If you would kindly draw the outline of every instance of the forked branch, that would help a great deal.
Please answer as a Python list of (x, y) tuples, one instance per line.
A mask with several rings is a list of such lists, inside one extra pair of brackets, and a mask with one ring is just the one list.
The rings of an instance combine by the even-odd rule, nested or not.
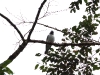
[(31, 35), (35, 27), (39, 17), (40, 13), (42, 9), (42, 8), (46, 2), (48, 0), (44, 0), (41, 4), (38, 10), (35, 20), (31, 29), (28, 36), (27, 40), (30, 40)]
[(40, 13), (43, 6), (47, 0), (44, 0), (41, 4), (36, 16), (35, 21), (33, 24), (33, 25), (29, 33), (27, 40), (24, 40), (24, 38), (20, 31), (19, 30), (16, 26), (16, 25), (12, 23), (10, 19), (7, 18), (7, 17), (0, 13), (0, 16), (7, 20), (16, 30), (19, 34), (23, 41), (23, 42), (19, 47), (12, 55), (8, 57), (8, 59), (4, 61), (4, 62), (0, 64), (0, 68), (4, 68), (5, 67), (9, 64), (22, 52), (29, 42), (30, 38), (31, 35), (35, 27)]
[(4, 15), (0, 13), (0, 16), (7, 20), (12, 26), (13, 28), (14, 26), (14, 28), (18, 33), (23, 41), (24, 41), (24, 38), (22, 34), (18, 28), (16, 26), (9, 18)]

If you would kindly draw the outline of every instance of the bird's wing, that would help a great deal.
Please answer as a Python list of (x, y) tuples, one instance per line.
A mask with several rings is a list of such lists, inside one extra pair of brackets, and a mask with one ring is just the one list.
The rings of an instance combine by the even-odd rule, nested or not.
[[(46, 41), (49, 42), (54, 42), (54, 36), (52, 35), (48, 35)], [(46, 44), (46, 49), (45, 54), (48, 54), (48, 50), (50, 49), (52, 45), (48, 44)]]
[(55, 39), (53, 35), (48, 35), (46, 41), (48, 42), (52, 42), (53, 43)]
[(49, 38), (49, 34), (46, 39), (47, 42)]
[[(51, 45), (47, 44), (46, 43), (46, 47), (45, 54), (48, 54), (48, 51), (51, 47)], [(50, 42), (50, 35), (48, 35), (46, 39), (47, 42)]]

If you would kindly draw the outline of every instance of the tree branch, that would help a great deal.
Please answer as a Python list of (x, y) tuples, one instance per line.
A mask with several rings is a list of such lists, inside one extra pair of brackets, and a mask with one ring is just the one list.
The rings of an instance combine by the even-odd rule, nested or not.
[(31, 35), (35, 27), (39, 17), (41, 11), (43, 6), (46, 2), (48, 0), (44, 0), (41, 4), (38, 10), (35, 20), (31, 29), (28, 36), (27, 40), (30, 40)]
[(44, 0), (41, 5), (36, 16), (35, 21), (29, 33), (27, 40), (26, 39), (25, 41), (23, 36), (17, 27), (12, 23), (10, 19), (7, 18), (7, 17), (0, 13), (0, 16), (7, 20), (10, 24), (14, 27), (21, 37), (23, 41), (23, 42), (15, 52), (10, 56), (9, 56), (7, 60), (0, 64), (0, 68), (4, 68), (5, 67), (13, 61), (20, 53), (21, 52), (22, 52), (27, 45), (30, 39), (30, 37), (34, 29), (36, 24), (41, 10), (43, 6), (47, 0)]
[(14, 25), (12, 21), (11, 23), (11, 20), (2, 14), (0, 12), (0, 16), (7, 20), (14, 28), (18, 33), (23, 41), (24, 41), (24, 38), (22, 34), (16, 26), (15, 23)]
[[(55, 28), (45, 24), (37, 22), (37, 24), (50, 28), (55, 30), (58, 31), (62, 32), (62, 30)], [(35, 23), (33, 22), (28, 22), (24, 21), (19, 24), (26, 23)]]
[(58, 46), (80, 46), (93, 45), (100, 45), (100, 42), (96, 43), (94, 42), (90, 42), (78, 43), (52, 43), (41, 40), (29, 40), (30, 43), (40, 43), (53, 45)]
[(42, 25), (49, 28), (62, 32), (61, 30), (50, 26), (40, 23), (38, 23), (36, 24)]
[(21, 52), (22, 52), (28, 43), (26, 40), (25, 42), (23, 42), (15, 52), (10, 56), (9, 56), (8, 60), (12, 60), (13, 61), (20, 53)]
[(4, 61), (4, 62), (0, 64), (0, 69), (5, 67), (13, 61), (24, 49), (27, 45), (29, 43), (26, 41), (24, 41), (14, 53), (8, 57), (8, 59)]

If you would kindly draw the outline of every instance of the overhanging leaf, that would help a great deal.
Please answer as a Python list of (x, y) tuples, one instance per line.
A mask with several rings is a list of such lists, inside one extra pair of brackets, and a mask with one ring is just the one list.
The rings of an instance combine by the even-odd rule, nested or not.
[(42, 56), (40, 55), (42, 54), (38, 53), (34, 56)]
[(38, 63), (35, 67), (35, 69), (37, 69), (39, 65)]

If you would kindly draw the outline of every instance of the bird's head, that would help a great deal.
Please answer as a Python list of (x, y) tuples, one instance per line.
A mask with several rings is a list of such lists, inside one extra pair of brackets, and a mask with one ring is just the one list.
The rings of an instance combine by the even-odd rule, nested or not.
[(50, 34), (53, 35), (54, 33), (54, 31), (51, 31)]

